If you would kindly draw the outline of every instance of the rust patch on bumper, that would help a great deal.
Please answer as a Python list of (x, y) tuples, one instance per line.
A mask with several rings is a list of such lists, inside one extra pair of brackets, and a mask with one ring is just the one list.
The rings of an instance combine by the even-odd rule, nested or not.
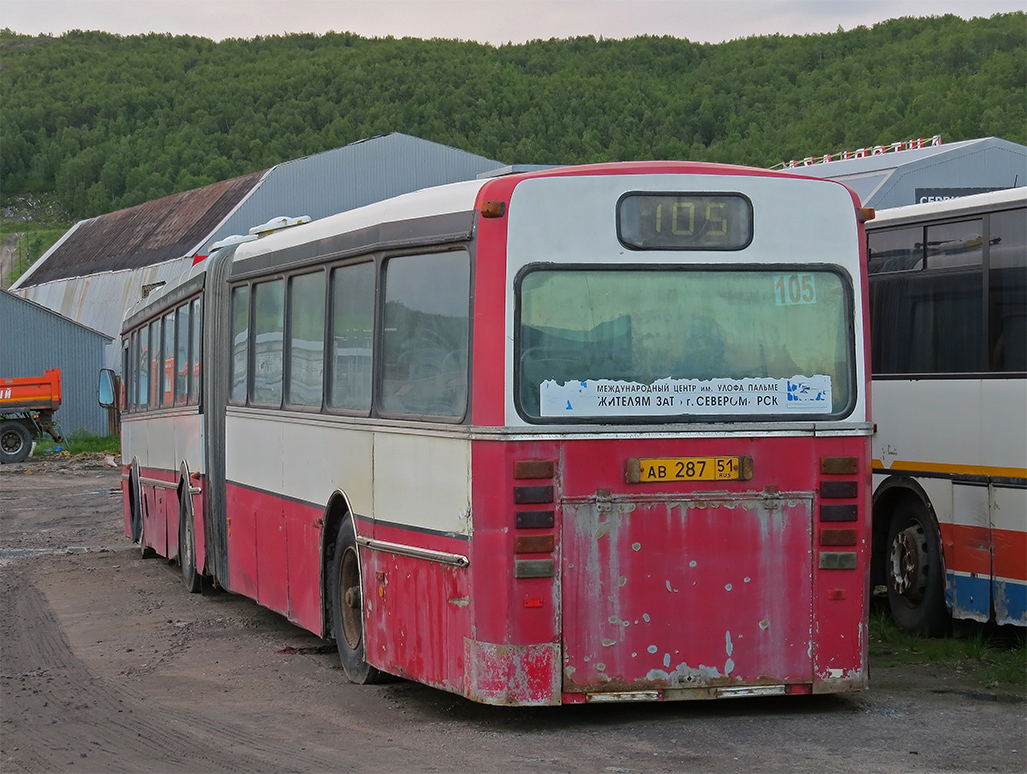
[(530, 645), (493, 644), (465, 638), (464, 683), (464, 697), (486, 704), (530, 706), (557, 705), (561, 703), (559, 660), (560, 649), (557, 643)]

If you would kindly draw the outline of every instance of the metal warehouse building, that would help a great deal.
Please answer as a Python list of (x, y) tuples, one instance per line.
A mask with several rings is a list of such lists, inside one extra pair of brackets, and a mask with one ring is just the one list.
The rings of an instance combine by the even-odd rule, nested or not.
[(92, 329), (38, 304), (0, 289), (0, 378), (17, 378), (42, 376), (47, 369), (59, 368), (61, 372), (62, 404), (55, 417), (65, 435), (84, 430), (100, 436), (108, 434), (108, 412), (97, 404), (98, 371), (104, 366), (105, 350), (112, 341), (112, 337)]
[(883, 209), (964, 195), (1027, 185), (1027, 147), (998, 138), (991, 137), (904, 150), (890, 150), (890, 146), (866, 149), (869, 153), (861, 157), (838, 160), (806, 159), (784, 170), (792, 173), (837, 180), (854, 190), (864, 206)]
[(426, 187), (467, 180), (504, 166), (501, 162), (404, 134), (392, 133), (275, 166), (267, 170), (174, 195), (77, 223), (14, 284), (11, 291), (110, 336), (113, 342), (106, 349), (105, 365), (120, 372), (117, 338), (125, 311), (140, 299), (146, 286), (171, 281), (192, 264), (195, 255), (205, 255), (214, 242), (233, 234), (246, 234), (250, 228), (276, 217), (306, 215), (316, 219)]

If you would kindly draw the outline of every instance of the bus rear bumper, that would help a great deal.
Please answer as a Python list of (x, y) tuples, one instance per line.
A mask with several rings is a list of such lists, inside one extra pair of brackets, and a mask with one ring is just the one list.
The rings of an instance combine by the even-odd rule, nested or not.
[(557, 705), (561, 703), (560, 668), (560, 646), (556, 643), (526, 645), (496, 644), (465, 638), (464, 681), (464, 694), (466, 698), (486, 704), (497, 705), (530, 706)]

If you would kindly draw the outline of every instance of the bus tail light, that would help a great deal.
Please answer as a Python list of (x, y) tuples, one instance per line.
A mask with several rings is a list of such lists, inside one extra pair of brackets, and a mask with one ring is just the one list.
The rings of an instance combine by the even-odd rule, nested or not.
[(859, 461), (857, 457), (822, 457), (820, 461), (821, 473), (827, 475), (856, 475), (859, 471)]
[(519, 480), (528, 479), (553, 479), (555, 470), (555, 464), (553, 460), (518, 460), (514, 462), (514, 478)]
[(552, 510), (533, 510), (529, 511), (515, 511), (515, 529), (538, 529), (553, 528), (555, 524), (555, 512)]
[(822, 499), (855, 499), (858, 495), (858, 481), (852, 480), (842, 480), (840, 481), (822, 481), (820, 487), (820, 494)]
[(542, 535), (519, 535), (515, 537), (515, 541), (514, 552), (518, 554), (529, 553), (552, 553), (555, 547), (555, 536), (551, 533)]
[(848, 552), (824, 551), (819, 554), (818, 568), (824, 570), (847, 569), (857, 569), (857, 556), (856, 552)]
[[(859, 493), (859, 481), (852, 478), (831, 478), (820, 481), (819, 486), (820, 501), (819, 506), (819, 522), (832, 525), (820, 528), (819, 545), (825, 547), (856, 547), (858, 543), (858, 530), (854, 527), (835, 527), (836, 524), (854, 523), (859, 521), (859, 510), (857, 501)], [(826, 550), (819, 553), (818, 568), (822, 570), (853, 570), (858, 568), (857, 551)], [(823, 476), (857, 476), (860, 470), (859, 459), (855, 457), (821, 457), (820, 462), (820, 471)], [(844, 599), (844, 591), (841, 596), (830, 596), (833, 590), (829, 594), (829, 599)], [(850, 500), (852, 502), (826, 502), (824, 501)]]
[(554, 577), (555, 571), (555, 563), (553, 559), (533, 559), (531, 560), (516, 560), (514, 564), (514, 577), (519, 579), (528, 578), (549, 578)]
[[(553, 482), (555, 474), (555, 460), (516, 460), (513, 464), (513, 478), (517, 481), (532, 481), (532, 484), (518, 484), (513, 487), (513, 501), (515, 505), (550, 505), (548, 509), (515, 510), (515, 529), (522, 530), (553, 529), (555, 522), (555, 512), (551, 505), (556, 498)], [(549, 532), (541, 534), (517, 534), (514, 539), (514, 555), (552, 555), (555, 549), (555, 533)], [(551, 558), (516, 558), (514, 562), (514, 578), (550, 578), (555, 576), (555, 560)], [(541, 607), (530, 603), (526, 597), (525, 607)]]
[(541, 504), (552, 503), (554, 498), (554, 490), (552, 485), (541, 485), (537, 486), (514, 486), (514, 503), (519, 505), (524, 504)]
[(845, 529), (821, 528), (820, 533), (820, 545), (825, 546), (853, 546), (857, 545), (857, 529)]
[(858, 520), (858, 509), (856, 504), (822, 504), (820, 506), (820, 517), (821, 521), (830, 522), (854, 522)]

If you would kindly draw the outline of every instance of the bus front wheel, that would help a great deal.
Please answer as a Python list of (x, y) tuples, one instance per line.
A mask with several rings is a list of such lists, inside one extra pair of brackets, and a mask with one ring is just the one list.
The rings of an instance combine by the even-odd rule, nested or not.
[(944, 571), (941, 559), (941, 540), (936, 526), (926, 509), (919, 503), (907, 501), (896, 506), (890, 524), (886, 558), (886, 580), (890, 611), (896, 624), (903, 630), (925, 636), (941, 636), (947, 631), (949, 621), (944, 595)]
[(332, 629), (343, 668), (350, 681), (357, 684), (372, 684), (381, 681), (383, 676), (380, 671), (366, 662), (363, 632), (363, 615), (362, 590), (358, 554), (352, 520), (348, 516), (341, 523), (336, 541), (331, 570), (332, 614)]

